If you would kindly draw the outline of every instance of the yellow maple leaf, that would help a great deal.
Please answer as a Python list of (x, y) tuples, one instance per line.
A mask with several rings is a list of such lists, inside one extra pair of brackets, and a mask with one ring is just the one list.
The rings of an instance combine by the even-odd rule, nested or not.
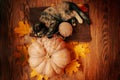
[(85, 57), (86, 53), (89, 53), (90, 52), (89, 47), (89, 43), (83, 43), (71, 41), (72, 42), (68, 42), (67, 45), (68, 49), (70, 50), (74, 57), (75, 54), (75, 59), (79, 59), (79, 57)]
[(32, 78), (36, 76), (37, 78), (37, 80), (44, 80), (42, 79), (47, 80), (48, 80), (48, 77), (46, 76), (44, 76), (40, 74), (33, 69), (32, 68), (32, 72), (30, 74), (31, 79)]
[(80, 43), (74, 47), (74, 51), (76, 56), (76, 60), (77, 59), (80, 57), (78, 56), (85, 57), (85, 54), (90, 52), (88, 43), (81, 43), (80, 45)]
[(31, 79), (32, 78), (38, 75), (37, 74), (37, 73), (33, 68), (30, 74)]
[(43, 80), (43, 76), (41, 75), (37, 75), (37, 80)]
[(38, 76), (37, 74), (37, 80), (48, 80), (48, 77), (47, 76), (43, 76), (39, 74)]
[[(19, 56), (18, 54), (14, 54), (14, 55), (17, 59), (18, 56), (20, 60), (19, 59), (19, 63), (23, 66), (25, 66), (28, 62), (28, 48), (31, 42), (34, 42), (36, 39), (30, 37), (29, 39), (28, 33), (29, 34), (31, 30), (30, 26), (27, 21), (23, 22), (24, 21), (19, 21), (18, 26), (19, 27), (15, 27), (14, 32), (16, 34), (17, 34), (15, 38), (15, 40), (16, 44), (17, 44), (17, 41), (18, 43), (18, 45), (16, 45), (16, 49), (16, 51), (21, 55)], [(18, 41), (16, 40), (20, 40)], [(20, 46), (19, 44), (20, 42)], [(25, 43), (27, 44), (24, 44)]]
[(77, 72), (80, 66), (80, 65), (76, 60), (72, 60), (74, 61), (70, 61), (72, 62), (67, 66), (65, 70), (67, 74), (71, 76), (74, 72)]
[(19, 21), (18, 26), (19, 27), (15, 27), (14, 32), (20, 36), (23, 36), (30, 33), (31, 29), (30, 30), (30, 26), (27, 21), (23, 22), (24, 21)]

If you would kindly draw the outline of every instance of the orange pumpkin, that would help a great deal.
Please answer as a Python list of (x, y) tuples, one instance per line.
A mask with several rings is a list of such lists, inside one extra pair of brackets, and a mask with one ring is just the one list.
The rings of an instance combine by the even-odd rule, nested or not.
[(29, 55), (29, 61), (28, 61), (30, 66), (33, 68), (39, 73), (47, 76), (50, 77), (55, 76), (53, 75), (62, 73), (67, 64), (69, 64), (71, 60), (70, 57), (70, 53), (68, 49), (66, 48), (66, 44), (61, 38), (54, 36), (53, 38), (49, 39), (46, 37), (41, 38), (36, 40), (36, 41), (32, 43), (28, 49)]

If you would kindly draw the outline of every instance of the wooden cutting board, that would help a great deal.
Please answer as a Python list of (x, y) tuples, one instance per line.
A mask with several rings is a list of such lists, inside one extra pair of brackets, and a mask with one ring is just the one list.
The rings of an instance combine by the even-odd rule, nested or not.
[[(78, 23), (76, 27), (73, 28), (73, 32), (72, 36), (68, 37), (67, 40), (72, 41), (86, 42), (92, 41), (91, 40), (90, 27), (91, 26), (85, 23), (81, 24)], [(30, 8), (30, 14), (29, 14), (31, 26), (32, 25), (36, 24), (34, 23), (39, 23), (39, 21), (40, 13), (46, 8), (48, 7), (40, 7), (38, 8)]]

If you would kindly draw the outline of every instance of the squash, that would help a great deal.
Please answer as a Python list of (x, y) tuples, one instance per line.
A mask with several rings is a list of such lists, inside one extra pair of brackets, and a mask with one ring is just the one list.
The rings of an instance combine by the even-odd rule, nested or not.
[(64, 70), (64, 68), (65, 68), (67, 64), (69, 64), (71, 60), (70, 56), (70, 52), (66, 47), (66, 43), (59, 37), (55, 36), (49, 39), (47, 37), (39, 38), (29, 46), (28, 51), (29, 55), (29, 59), (28, 61), (30, 66), (34, 69), (39, 73), (45, 75), (49, 77), (51, 77), (57, 74), (61, 74)]
[(59, 26), (59, 33), (64, 37), (68, 37), (72, 35), (73, 29), (71, 24), (67, 22), (62, 22)]

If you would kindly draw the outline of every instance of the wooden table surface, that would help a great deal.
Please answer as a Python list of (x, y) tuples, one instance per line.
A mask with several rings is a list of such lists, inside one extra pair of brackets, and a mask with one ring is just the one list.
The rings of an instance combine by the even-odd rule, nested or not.
[[(120, 1), (118, 0), (69, 0), (67, 1), (72, 1), (76, 3), (85, 3), (89, 4), (89, 9), (90, 7), (89, 13), (92, 23), (90, 26), (90, 30), (92, 39), (90, 42), (90, 52), (86, 57), (82, 59), (83, 67), (82, 73), (81, 71), (80, 71), (72, 76), (70, 77), (66, 77), (66, 76), (54, 79), (55, 80), (120, 80)], [(52, 4), (56, 4), (60, 2), (62, 0), (0, 0), (0, 80), (32, 80), (25, 76), (24, 73), (23, 68), (20, 64), (19, 66), (15, 65), (14, 61), (10, 61), (9, 58), (13, 51), (12, 50), (14, 42), (13, 41), (14, 37), (13, 36), (12, 31), (15, 26), (17, 26), (18, 21), (23, 20), (29, 19), (29, 14), (28, 16), (29, 10), (29, 8), (34, 7), (49, 6)]]

